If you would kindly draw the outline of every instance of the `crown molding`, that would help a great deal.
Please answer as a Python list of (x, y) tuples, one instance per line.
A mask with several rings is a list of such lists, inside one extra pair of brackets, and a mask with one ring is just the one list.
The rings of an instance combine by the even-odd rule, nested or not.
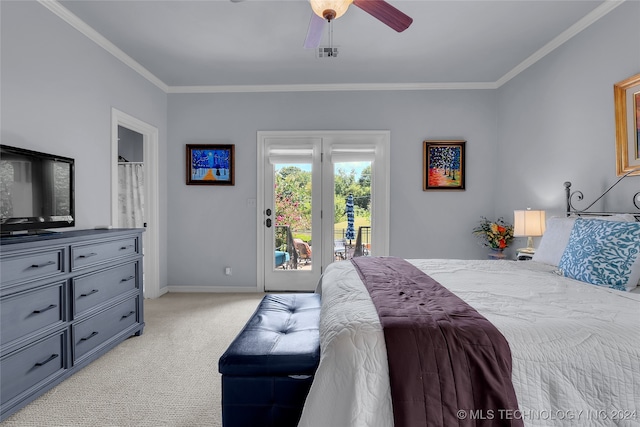
[(537, 62), (563, 44), (622, 4), (626, 0), (606, 0), (603, 4), (597, 7), (591, 12), (552, 40), (496, 81), (496, 88), (500, 87), (515, 77), (529, 67)]
[(63, 6), (56, 0), (38, 0), (38, 2), (74, 28), (108, 52), (166, 93), (168, 92), (169, 86), (140, 64), (91, 27)]
[(381, 83), (343, 84), (308, 84), (286, 85), (239, 85), (201, 86), (170, 86), (168, 93), (177, 94), (208, 93), (240, 93), (273, 92), (311, 92), (334, 91), (409, 91), (432, 90), (458, 90), (481, 89), (497, 89), (496, 83), (486, 82), (477, 82), (461, 83), (452, 82), (448, 83), (391, 83), (385, 84)]
[(56, 0), (38, 0), (38, 2), (111, 54), (159, 88), (167, 94), (244, 93), (291, 92), (355, 91), (413, 91), (436, 90), (476, 90), (497, 89), (537, 62), (563, 44), (625, 2), (627, 0), (606, 0), (599, 6), (515, 67), (495, 82), (453, 82), (431, 83), (365, 83), (343, 84), (307, 84), (285, 85), (213, 85), (191, 86), (169, 86), (62, 5)]

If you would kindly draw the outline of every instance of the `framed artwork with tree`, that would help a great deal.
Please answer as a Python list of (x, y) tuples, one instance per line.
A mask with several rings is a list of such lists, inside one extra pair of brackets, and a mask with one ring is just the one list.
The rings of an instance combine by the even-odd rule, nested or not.
[(428, 140), (423, 142), (423, 191), (432, 190), (465, 190), (465, 145), (466, 141), (458, 140)]

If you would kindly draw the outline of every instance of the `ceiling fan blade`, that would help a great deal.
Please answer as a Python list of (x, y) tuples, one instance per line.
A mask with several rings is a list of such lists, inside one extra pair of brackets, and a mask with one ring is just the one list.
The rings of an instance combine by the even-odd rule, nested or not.
[(354, 0), (352, 3), (398, 32), (402, 32), (410, 26), (413, 21), (413, 19), (390, 4), (383, 0)]
[(314, 49), (319, 47), (322, 37), (325, 26), (326, 21), (314, 13), (312, 13), (310, 21), (306, 38), (304, 44), (304, 49)]

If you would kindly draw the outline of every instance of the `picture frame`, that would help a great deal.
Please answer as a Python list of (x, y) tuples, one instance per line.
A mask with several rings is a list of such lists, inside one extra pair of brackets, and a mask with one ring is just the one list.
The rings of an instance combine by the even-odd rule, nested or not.
[(436, 190), (465, 190), (465, 147), (466, 141), (462, 140), (425, 140), (423, 143), (423, 191)]
[(614, 89), (615, 122), (616, 128), (616, 170), (618, 177), (626, 174), (633, 175), (640, 175), (640, 74), (637, 74), (615, 84)]
[(231, 186), (235, 185), (235, 144), (186, 144), (186, 185), (210, 185)]

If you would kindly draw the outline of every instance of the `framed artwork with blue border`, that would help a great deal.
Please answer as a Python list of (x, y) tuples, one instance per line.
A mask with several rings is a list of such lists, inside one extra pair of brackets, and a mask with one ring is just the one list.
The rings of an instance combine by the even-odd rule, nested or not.
[(465, 190), (465, 145), (466, 141), (456, 140), (446, 141), (448, 140), (428, 141), (423, 141), (423, 191), (432, 190)]
[(235, 185), (235, 174), (234, 157), (235, 145), (231, 144), (186, 144), (186, 185), (224, 185), (231, 186)]

